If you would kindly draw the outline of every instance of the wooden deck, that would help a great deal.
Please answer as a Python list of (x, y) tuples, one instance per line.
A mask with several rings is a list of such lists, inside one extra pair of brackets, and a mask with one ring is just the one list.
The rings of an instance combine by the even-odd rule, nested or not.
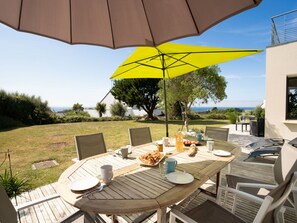
[[(37, 205), (20, 212), (21, 222), (35, 223), (51, 222), (49, 223), (55, 222), (77, 211), (77, 209), (67, 203), (60, 198), (59, 198)], [(245, 176), (251, 177), (269, 182), (273, 182), (272, 172), (270, 168), (262, 168), (260, 169), (254, 165), (245, 166), (240, 161), (247, 155), (243, 151), (240, 156), (236, 160), (233, 165), (232, 172)], [(56, 193), (55, 186), (56, 188), (56, 183), (43, 186), (29, 192), (24, 193), (16, 198), (19, 205), (26, 202), (48, 196)], [(193, 207), (198, 205), (207, 199), (213, 199), (198, 191), (179, 204), (179, 208), (183, 211), (189, 210)], [(248, 222), (252, 220), (259, 207), (259, 205), (242, 202), (236, 213), (241, 217)], [(297, 222), (297, 219), (294, 212), (290, 211), (286, 211), (285, 216), (286, 222), (291, 223)], [(119, 222), (131, 222), (139, 216), (138, 214), (119, 216)], [(214, 182), (210, 181), (203, 185), (203, 187), (209, 190), (214, 190)], [(151, 223), (156, 221), (156, 215), (154, 215), (145, 221), (146, 222)], [(224, 174), (226, 173), (227, 169), (226, 167), (222, 172), (222, 184), (225, 184)], [(109, 219), (106, 215), (102, 216), (108, 223)], [(12, 201), (14, 205), (16, 204), (14, 198)]]

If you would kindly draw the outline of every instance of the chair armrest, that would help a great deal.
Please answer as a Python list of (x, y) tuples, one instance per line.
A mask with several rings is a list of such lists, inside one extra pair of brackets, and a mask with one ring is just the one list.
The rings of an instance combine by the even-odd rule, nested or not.
[(240, 190), (241, 187), (256, 188), (274, 189), (274, 188), (278, 186), (276, 185), (268, 184), (252, 183), (239, 183), (241, 182), (237, 183), (236, 188), (236, 190)]
[(172, 210), (171, 208), (170, 215), (169, 223), (174, 223), (176, 222), (175, 219), (176, 218), (184, 222), (189, 223), (198, 223), (181, 212), (176, 209), (173, 208)]
[[(236, 195), (246, 199), (257, 203), (262, 204), (263, 200), (263, 199), (248, 193), (241, 191), (231, 188), (227, 187), (219, 187), (219, 189), (218, 193), (221, 194), (221, 191), (224, 190), (225, 190), (225, 193), (232, 193)], [(221, 197), (220, 195), (219, 197)], [(226, 195), (225, 196), (226, 198)]]
[(58, 198), (61, 196), (58, 194), (53, 194), (55, 195), (48, 196), (41, 199), (38, 199), (33, 201), (27, 202), (23, 204), (16, 206), (15, 207), (15, 208), (17, 212), (19, 211), (35, 205), (48, 201), (54, 199)]

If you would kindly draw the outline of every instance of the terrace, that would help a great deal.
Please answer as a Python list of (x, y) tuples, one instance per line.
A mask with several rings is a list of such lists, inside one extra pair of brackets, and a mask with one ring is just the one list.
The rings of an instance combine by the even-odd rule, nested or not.
[[(230, 129), (229, 141), (241, 147), (241, 153), (232, 164), (232, 169), (234, 169), (236, 174), (260, 180), (264, 180), (273, 183), (273, 176), (270, 168), (257, 168), (257, 166), (248, 166), (244, 165), (243, 159), (247, 157), (249, 150), (243, 146), (247, 144), (259, 140), (259, 137), (251, 136), (247, 134), (247, 132), (235, 131), (235, 125), (225, 126)], [(52, 222), (61, 220), (66, 216), (77, 211), (77, 209), (67, 203), (63, 199), (59, 198), (35, 206), (24, 210), (20, 212), (21, 222)], [(47, 185), (43, 186), (29, 192), (24, 193), (17, 197), (17, 204), (19, 205), (26, 202), (37, 199), (57, 193), (56, 189), (57, 183)], [(186, 211), (203, 202), (207, 199), (214, 200), (214, 198), (205, 194), (199, 190), (180, 203), (178, 207), (182, 212)], [(246, 202), (241, 202), (235, 212), (247, 222), (251, 222), (258, 210), (259, 206), (258, 204)], [(119, 222), (137, 222), (138, 213), (131, 215), (123, 215), (118, 217)], [(285, 218), (286, 222), (291, 223), (296, 222), (297, 218), (295, 212), (291, 210), (285, 211)], [(215, 191), (215, 179), (211, 179), (204, 184), (202, 188), (212, 191)], [(148, 223), (156, 222), (157, 218), (156, 214), (143, 221)], [(226, 184), (224, 176), (228, 170), (225, 167), (222, 171), (222, 185)], [(111, 219), (105, 215), (100, 216), (107, 222), (111, 222)], [(12, 203), (16, 204), (14, 199), (12, 199)]]

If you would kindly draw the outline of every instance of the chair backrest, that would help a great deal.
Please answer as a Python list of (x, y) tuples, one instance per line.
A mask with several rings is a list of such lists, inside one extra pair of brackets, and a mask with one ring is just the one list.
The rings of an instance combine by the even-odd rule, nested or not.
[(96, 155), (101, 154), (106, 152), (106, 148), (104, 139), (103, 134), (104, 133), (98, 133), (96, 134), (75, 136), (75, 142), (78, 158), (78, 160), (80, 160)]
[(282, 147), (282, 148), (278, 157), (275, 163), (273, 168), (274, 170), (274, 175), (276, 183), (280, 184), (281, 183), (285, 180), (287, 176), (292, 174), (293, 172), (297, 171), (297, 148), (287, 143), (285, 143)]
[(280, 209), (288, 197), (291, 192), (294, 185), (297, 181), (297, 172), (295, 172), (288, 175), (288, 176), (285, 181), (284, 181), (280, 184), (267, 195), (264, 200), (254, 220), (254, 223), (258, 222), (265, 223), (270, 223), (279, 222), (276, 219)]
[(212, 127), (206, 126), (205, 133), (206, 136), (213, 139), (217, 140), (228, 141), (229, 132), (229, 128)]
[(141, 128), (129, 128), (128, 133), (129, 131), (130, 145), (132, 146), (136, 146), (152, 142), (152, 139), (150, 129), (149, 127), (143, 127)]
[(6, 193), (6, 192), (2, 186), (1, 184), (0, 187), (0, 199), (1, 203), (0, 210), (0, 222), (7, 223), (5, 222), (13, 223), (17, 223), (17, 213), (8, 196)]

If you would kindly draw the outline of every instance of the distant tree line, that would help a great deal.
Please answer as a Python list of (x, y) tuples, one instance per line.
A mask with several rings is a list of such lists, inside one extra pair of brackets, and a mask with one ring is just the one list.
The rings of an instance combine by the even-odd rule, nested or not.
[(15, 93), (8, 93), (4, 90), (0, 90), (0, 116), (5, 116), (21, 122), (24, 124), (29, 125), (44, 124), (48, 124), (54, 122), (51, 116), (52, 112), (48, 106), (48, 101), (42, 101), (40, 97), (33, 96), (29, 96), (25, 94)]

